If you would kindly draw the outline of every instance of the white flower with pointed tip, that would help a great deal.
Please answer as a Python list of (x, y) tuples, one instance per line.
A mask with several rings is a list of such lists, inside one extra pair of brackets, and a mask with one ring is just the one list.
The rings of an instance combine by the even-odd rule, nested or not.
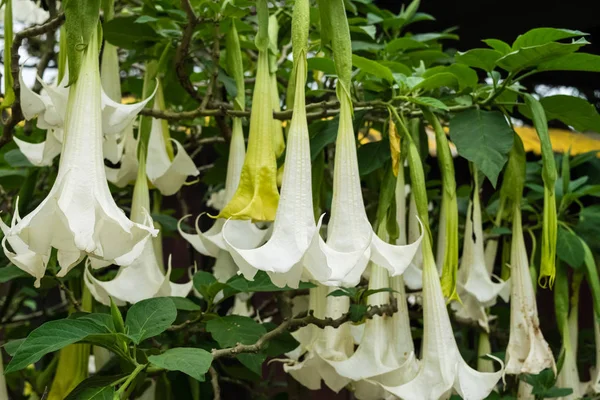
[(454, 389), (464, 400), (481, 400), (487, 397), (502, 376), (502, 370), (495, 373), (481, 373), (471, 368), (462, 358), (455, 340), (442, 291), (438, 273), (433, 256), (429, 237), (425, 236), (423, 246), (423, 266), (424, 328), (422, 349), (423, 353), (418, 372), (414, 379), (404, 384), (397, 386), (382, 386), (389, 392), (405, 400), (435, 400), (448, 397)]
[[(19, 78), (21, 86), (21, 106), (25, 119), (29, 120), (37, 117), (37, 126), (41, 129), (48, 129), (46, 141), (39, 143), (31, 143), (17, 139), (16, 143), (21, 151), (31, 163), (37, 166), (47, 166), (52, 164), (53, 158), (60, 154), (61, 145), (64, 140), (64, 126), (66, 122), (67, 106), (70, 89), (66, 87), (68, 80), (68, 73), (66, 73), (60, 83), (56, 85), (48, 85), (38, 77), (44, 88), (42, 94), (37, 94), (24, 84), (21, 72)], [(118, 135), (128, 127), (151, 98), (151, 97), (135, 104), (122, 104), (113, 100), (101, 88), (101, 130), (106, 135)]]
[[(283, 369), (304, 386), (312, 390), (320, 389), (322, 380), (333, 392), (338, 392), (352, 381), (348, 378), (340, 376), (329, 362), (334, 361), (341, 361), (346, 359), (353, 353), (354, 341), (350, 329), (350, 323), (345, 323), (338, 328), (328, 327), (322, 329), (310, 325), (294, 333), (295, 338), (300, 342), (302, 347), (296, 351), (296, 355), (303, 355), (302, 360), (288, 360)], [(328, 292), (334, 290), (319, 285), (315, 294), (318, 299), (320, 306), (314, 310), (314, 315), (318, 318), (328, 317), (337, 318), (349, 310), (349, 298), (345, 296), (339, 297), (326, 297)]]
[[(34, 287), (40, 287), (40, 282), (45, 273), (46, 265), (49, 259), (49, 255), (40, 255), (30, 250), (25, 242), (20, 237), (9, 235), (10, 229), (0, 218), (0, 228), (4, 235), (2, 242), (2, 247), (7, 258), (15, 265), (35, 278)], [(15, 225), (20, 219), (18, 211), (18, 198), (15, 207), (15, 213), (11, 225)], [(12, 250), (8, 249), (7, 243)]]
[[(230, 253), (246, 279), (252, 280), (258, 270), (266, 271), (275, 285), (282, 287), (286, 285), (297, 289), (304, 269), (303, 260), (311, 241), (318, 229), (314, 218), (312, 196), (310, 148), (308, 129), (306, 118), (304, 89), (306, 73), (306, 65), (305, 58), (301, 58), (296, 64), (296, 82), (294, 111), (288, 135), (285, 165), (279, 203), (275, 218), (272, 235), (265, 244), (257, 248), (240, 248), (230, 241), (230, 235), (234, 234), (230, 226), (232, 219), (223, 225), (223, 237)], [(325, 277), (328, 273), (321, 273)]]
[[(222, 233), (226, 220), (221, 218), (216, 219), (212, 227), (205, 232), (201, 231), (198, 224), (201, 214), (195, 219), (195, 234), (185, 233), (181, 227), (181, 223), (190, 215), (186, 215), (178, 222), (178, 229), (182, 237), (190, 243), (196, 251), (204, 255), (217, 258), (222, 258), (222, 262), (228, 265), (233, 261), (230, 255), (220, 257), (221, 252), (228, 253), (228, 249)], [(234, 117), (225, 185), (225, 194), (226, 204), (232, 198), (238, 186), (245, 155), (245, 146), (241, 119)], [(230, 220), (228, 224), (229, 238), (230, 243), (236, 246), (250, 248), (255, 247), (262, 243), (269, 230), (261, 230), (249, 220)], [(215, 274), (217, 269), (215, 265)]]
[(57, 249), (58, 263), (61, 268), (57, 276), (65, 276), (69, 270), (86, 256), (120, 265), (129, 264), (141, 253), (144, 243), (151, 234), (156, 236), (157, 232), (150, 224), (133, 223), (115, 203), (109, 190), (104, 171), (102, 152), (102, 120), (101, 89), (98, 65), (98, 53), (97, 34), (95, 30), (84, 55), (79, 79), (70, 89), (65, 130), (65, 141), (56, 180), (48, 195), (37, 208), (22, 219), (16, 218), (7, 236), (18, 236), (29, 249), (43, 258), (45, 267), (52, 248)]
[[(170, 282), (171, 264), (171, 257), (169, 257), (168, 268), (165, 274), (162, 265), (162, 239), (159, 234), (154, 240), (146, 241), (142, 252), (131, 264), (122, 266), (119, 270), (116, 277), (109, 281), (100, 281), (93, 276), (89, 268), (85, 270), (84, 280), (88, 288), (96, 300), (105, 305), (110, 305), (110, 297), (118, 306), (127, 303), (134, 303), (148, 298), (165, 296), (186, 297), (192, 289), (193, 284), (191, 280), (187, 283), (181, 284)], [(147, 219), (147, 212), (150, 208), (149, 194), (145, 171), (142, 166), (139, 171), (133, 196), (131, 218), (135, 222), (141, 223)], [(155, 249), (161, 249), (157, 253)]]
[(336, 285), (355, 286), (359, 281), (362, 274), (370, 260), (388, 270), (391, 276), (401, 275), (410, 264), (421, 245), (422, 235), (414, 242), (405, 246), (388, 244), (375, 235), (367, 217), (363, 202), (352, 117), (352, 109), (350, 97), (342, 89), (337, 90), (341, 94), (339, 124), (336, 147), (331, 217), (328, 225), (326, 242), (317, 234), (306, 256), (306, 266), (314, 278), (328, 285)]
[[(463, 252), (458, 273), (457, 291), (462, 303), (456, 301), (452, 303), (452, 307), (458, 319), (477, 322), (485, 331), (489, 331), (489, 318), (485, 309), (494, 305), (499, 294), (507, 302), (509, 293), (505, 286), (509, 283), (502, 281), (494, 283), (486, 266), (485, 258), (481, 211), (478, 186), (476, 182), (472, 199), (469, 203), (465, 228)], [(473, 180), (478, 181), (476, 173)]]
[(521, 221), (521, 212), (518, 204), (513, 209), (513, 232), (511, 246), (511, 298), (510, 333), (508, 346), (506, 350), (506, 374), (517, 374), (523, 373), (536, 374), (546, 368), (551, 368), (556, 372), (556, 367), (553, 355), (548, 344), (543, 337), (539, 324), (536, 300), (529, 268), (528, 256), (526, 252)]

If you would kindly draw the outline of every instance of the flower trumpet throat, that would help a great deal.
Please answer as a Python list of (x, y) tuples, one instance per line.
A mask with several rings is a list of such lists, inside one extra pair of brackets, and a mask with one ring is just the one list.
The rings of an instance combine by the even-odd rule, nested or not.
[(253, 97), (247, 153), (241, 173), (239, 185), (232, 199), (218, 215), (217, 218), (246, 219), (257, 221), (274, 221), (279, 200), (279, 195), (277, 187), (277, 167), (272, 134), (273, 126), (271, 85), (269, 75), (269, 66), (268, 49), (259, 47), (259, 51), (256, 82)]

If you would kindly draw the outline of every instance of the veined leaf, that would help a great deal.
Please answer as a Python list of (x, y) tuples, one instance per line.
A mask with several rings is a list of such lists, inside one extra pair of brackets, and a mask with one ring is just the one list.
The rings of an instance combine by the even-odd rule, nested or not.
[(425, 90), (432, 90), (437, 89), (444, 86), (458, 88), (459, 85), (457, 77), (453, 74), (448, 72), (443, 72), (427, 77), (411, 89), (416, 90), (420, 89)]
[(552, 60), (541, 63), (537, 69), (540, 71), (551, 71), (555, 70), (576, 71), (600, 72), (600, 56), (587, 53), (571, 53)]
[(484, 39), (486, 40), (482, 40), (482, 41), (495, 50), (499, 52), (503, 55), (510, 53), (512, 50), (510, 45), (503, 41), (498, 39)]
[(464, 64), (471, 67), (482, 69), (486, 71), (492, 71), (495, 67), (497, 61), (504, 55), (498, 51), (490, 49), (473, 49), (466, 52), (459, 52), (455, 55), (455, 59), (457, 63)]
[(448, 110), (448, 108), (444, 103), (439, 100), (435, 98), (427, 97), (407, 97), (407, 101), (417, 104), (435, 108), (446, 110)]
[(189, 348), (181, 347), (179, 348), (173, 348), (166, 351), (161, 354), (149, 356), (148, 359), (153, 365), (172, 371), (179, 371), (184, 373), (199, 381), (204, 381), (206, 372), (209, 370), (213, 359), (212, 354), (203, 349), (195, 348)]
[(496, 61), (497, 65), (510, 72), (514, 72), (526, 68), (533, 67), (543, 62), (551, 61), (567, 54), (573, 53), (583, 46), (590, 43), (583, 39), (579, 39), (571, 43), (561, 43), (555, 42), (529, 47), (525, 47), (508, 54)]
[(544, 28), (535, 28), (517, 37), (517, 39), (513, 42), (512, 49), (516, 50), (527, 47), (542, 45), (559, 40), (575, 37), (579, 37), (587, 35), (586, 33), (580, 31), (564, 29), (542, 27)]
[(125, 323), (127, 335), (130, 338), (137, 344), (148, 338), (158, 335), (170, 327), (177, 317), (177, 310), (173, 302), (168, 298), (153, 298), (141, 301), (135, 304), (128, 310)]
[[(587, 101), (581, 98), (567, 95), (556, 95), (542, 98), (540, 101), (546, 114), (548, 120), (552, 120), (557, 119), (581, 132), (589, 131), (600, 132), (600, 115), (594, 106)], [(528, 107), (520, 106), (519, 111), (529, 118), (531, 118), (531, 114)]]
[(476, 88), (478, 81), (477, 73), (472, 69), (468, 66), (463, 64), (454, 64), (447, 66), (439, 66), (427, 69), (422, 76), (426, 78), (436, 75), (440, 73), (451, 73), (457, 78), (458, 82), (459, 89), (462, 90), (466, 88)]
[(238, 343), (247, 344), (247, 345), (255, 343), (260, 337), (266, 333), (266, 329), (251, 318), (237, 315), (230, 315), (223, 317), (216, 318), (207, 322), (206, 329), (213, 337), (221, 347), (229, 347), (234, 346)]
[(379, 78), (384, 79), (390, 83), (394, 83), (394, 78), (390, 69), (380, 64), (376, 61), (371, 60), (352, 54), (352, 64), (366, 73), (373, 75)]

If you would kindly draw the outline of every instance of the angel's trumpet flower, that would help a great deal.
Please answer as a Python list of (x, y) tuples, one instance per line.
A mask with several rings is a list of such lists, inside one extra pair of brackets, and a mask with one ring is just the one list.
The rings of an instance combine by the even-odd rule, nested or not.
[(423, 354), (416, 377), (407, 383), (397, 386), (383, 386), (386, 390), (399, 397), (406, 400), (435, 400), (448, 397), (453, 389), (465, 400), (482, 400), (488, 396), (502, 375), (503, 370), (493, 373), (482, 373), (471, 368), (462, 358), (455, 340), (441, 287), (438, 273), (430, 246), (429, 237), (425, 236), (423, 246), (423, 292), (424, 302), (423, 309), (424, 315)]
[(84, 54), (79, 79), (70, 89), (63, 151), (56, 180), (48, 195), (37, 208), (22, 219), (17, 214), (7, 237), (9, 244), (12, 236), (18, 236), (28, 249), (42, 257), (42, 264), (45, 269), (52, 248), (57, 249), (58, 263), (61, 268), (57, 276), (63, 276), (87, 255), (92, 258), (120, 265), (128, 265), (139, 256), (148, 237), (158, 233), (151, 226), (149, 219), (143, 224), (131, 222), (116, 204), (111, 196), (104, 171), (102, 152), (102, 132), (101, 87), (98, 66), (98, 51), (97, 34), (95, 30)]
[(511, 268), (511, 297), (510, 334), (508, 346), (506, 352), (506, 374), (518, 374), (525, 373), (536, 374), (546, 368), (551, 368), (556, 372), (556, 368), (553, 355), (548, 344), (545, 340), (540, 329), (533, 285), (529, 271), (529, 264), (524, 241), (522, 226), (520, 204), (515, 204), (513, 211), (513, 235), (512, 235), (510, 264)]
[(456, 312), (457, 318), (472, 321), (477, 321), (484, 330), (489, 331), (487, 308), (495, 304), (498, 295), (503, 296), (504, 300), (508, 301), (509, 292), (505, 288), (506, 282), (502, 281), (496, 283), (492, 281), (485, 262), (482, 222), (477, 173), (473, 175), (475, 185), (472, 199), (469, 204), (465, 229), (463, 251), (458, 277), (458, 294), (463, 303), (453, 302), (452, 307)]
[[(393, 245), (385, 242), (375, 235), (366, 215), (362, 195), (352, 118), (351, 102), (348, 94), (339, 87), (340, 103), (340, 120), (336, 145), (333, 193), (331, 216), (328, 226), (326, 243), (320, 236), (315, 236), (316, 246), (312, 245), (308, 252), (307, 267), (314, 277), (329, 285), (346, 285), (353, 286), (357, 284), (370, 259), (376, 264), (387, 269), (392, 277), (402, 274), (410, 264), (420, 246), (422, 235), (414, 242), (408, 245)], [(329, 276), (324, 280), (321, 276), (325, 266), (329, 271)]]
[[(123, 305), (127, 302), (132, 303), (154, 297), (167, 296), (186, 297), (192, 289), (193, 281), (182, 284), (170, 282), (171, 261), (169, 257), (168, 269), (165, 275), (162, 267), (162, 248), (161, 237), (154, 239), (160, 241), (155, 245), (152, 240), (146, 241), (142, 252), (131, 264), (122, 266), (115, 278), (109, 281), (101, 281), (95, 278), (87, 267), (83, 278), (88, 288), (96, 300), (105, 305), (110, 305), (110, 297), (118, 305)], [(142, 155), (141, 160), (142, 165), (139, 169), (133, 196), (131, 217), (134, 222), (142, 223), (147, 217), (147, 212), (150, 208), (149, 192)], [(156, 246), (161, 250), (157, 255)]]
[[(21, 105), (25, 119), (29, 120), (37, 117), (37, 127), (48, 130), (46, 141), (39, 143), (31, 143), (15, 138), (17, 144), (22, 152), (33, 165), (40, 166), (51, 165), (55, 156), (61, 153), (61, 144), (64, 140), (64, 132), (70, 112), (69, 106), (72, 87), (66, 87), (69, 79), (67, 71), (58, 85), (48, 85), (38, 78), (43, 85), (44, 91), (38, 95), (24, 84), (21, 72), (19, 76), (21, 87)], [(97, 82), (101, 93), (98, 107), (101, 111), (100, 132), (108, 136), (121, 134), (132, 122), (151, 97), (134, 104), (120, 104), (120, 99), (114, 100), (103, 90), (99, 81)], [(111, 141), (115, 139), (107, 139)]]
[(277, 186), (277, 167), (273, 141), (272, 95), (269, 75), (268, 34), (268, 9), (266, 0), (259, 0), (257, 4), (257, 10), (259, 22), (259, 31), (256, 38), (256, 43), (259, 51), (256, 76), (256, 82), (253, 94), (252, 110), (250, 120), (250, 129), (247, 152), (242, 169), (239, 184), (233, 197), (217, 217), (226, 218), (259, 221), (274, 221), (279, 197)]
[[(321, 388), (321, 380), (334, 392), (338, 392), (346, 386), (351, 380), (338, 374), (331, 363), (346, 360), (353, 353), (354, 343), (349, 323), (345, 323), (338, 328), (328, 326), (321, 330), (314, 328), (312, 340), (307, 346), (308, 350), (301, 361), (289, 360), (288, 364), (284, 366), (284, 370), (309, 389), (316, 390)], [(337, 318), (349, 310), (349, 298), (345, 296), (337, 297), (327, 296), (324, 317)], [(328, 293), (326, 287), (322, 294)]]
[[(240, 248), (229, 241), (231, 220), (223, 227), (223, 235), (230, 253), (246, 279), (252, 280), (258, 270), (267, 271), (274, 284), (282, 287), (286, 285), (297, 288), (304, 269), (303, 261), (313, 237), (318, 230), (313, 213), (310, 147), (305, 108), (306, 52), (302, 51), (295, 63), (296, 81), (295, 90), (294, 111), (288, 135), (288, 140), (280, 199), (274, 223), (272, 236), (263, 246), (254, 249)], [(325, 278), (328, 273), (314, 273), (313, 276)]]

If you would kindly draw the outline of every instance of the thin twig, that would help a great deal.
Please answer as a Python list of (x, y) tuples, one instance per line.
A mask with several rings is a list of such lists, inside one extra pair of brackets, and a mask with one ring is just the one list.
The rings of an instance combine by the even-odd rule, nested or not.
[(216, 400), (220, 400), (221, 398), (219, 382), (219, 376), (216, 370), (212, 365), (209, 369), (209, 372), (211, 376), (211, 383), (213, 390), (213, 399)]
[(60, 288), (66, 295), (68, 299), (75, 308), (76, 310), (80, 312), (84, 312), (84, 311), (80, 303), (76, 298), (73, 292), (65, 285), (63, 281), (54, 274), (54, 277), (56, 281), (57, 281)]
[(182, 86), (190, 96), (199, 102), (202, 102), (202, 99), (198, 92), (193, 85), (187, 72), (185, 66), (185, 60), (189, 52), (189, 48), (191, 43), (193, 34), (196, 27), (200, 21), (194, 11), (190, 0), (181, 0), (181, 5), (187, 16), (188, 21), (184, 28), (181, 42), (177, 48), (174, 60), (175, 68), (178, 79)]
[(23, 118), (23, 114), (20, 105), (19, 61), (19, 49), (24, 39), (34, 37), (46, 33), (52, 32), (62, 25), (65, 19), (64, 13), (60, 13), (55, 17), (40, 25), (33, 26), (16, 33), (13, 42), (11, 49), (11, 73), (13, 80), (13, 87), (15, 99), (11, 109), (10, 117), (5, 121), (3, 121), (4, 127), (3, 133), (0, 139), (0, 149), (12, 139), (14, 128)]
[[(258, 353), (266, 343), (287, 331), (292, 330), (312, 324), (320, 328), (330, 327), (337, 328), (352, 319), (350, 313), (346, 313), (336, 319), (328, 318), (320, 319), (314, 316), (313, 311), (303, 313), (292, 319), (285, 319), (279, 326), (260, 337), (254, 344), (246, 345), (239, 343), (233, 347), (222, 349), (213, 349), (212, 354), (214, 359), (222, 357), (232, 357), (242, 353)], [(392, 298), (391, 302), (388, 304), (370, 307), (365, 314), (365, 318), (370, 319), (377, 315), (380, 316), (386, 315), (390, 316), (398, 310), (396, 298)]]

